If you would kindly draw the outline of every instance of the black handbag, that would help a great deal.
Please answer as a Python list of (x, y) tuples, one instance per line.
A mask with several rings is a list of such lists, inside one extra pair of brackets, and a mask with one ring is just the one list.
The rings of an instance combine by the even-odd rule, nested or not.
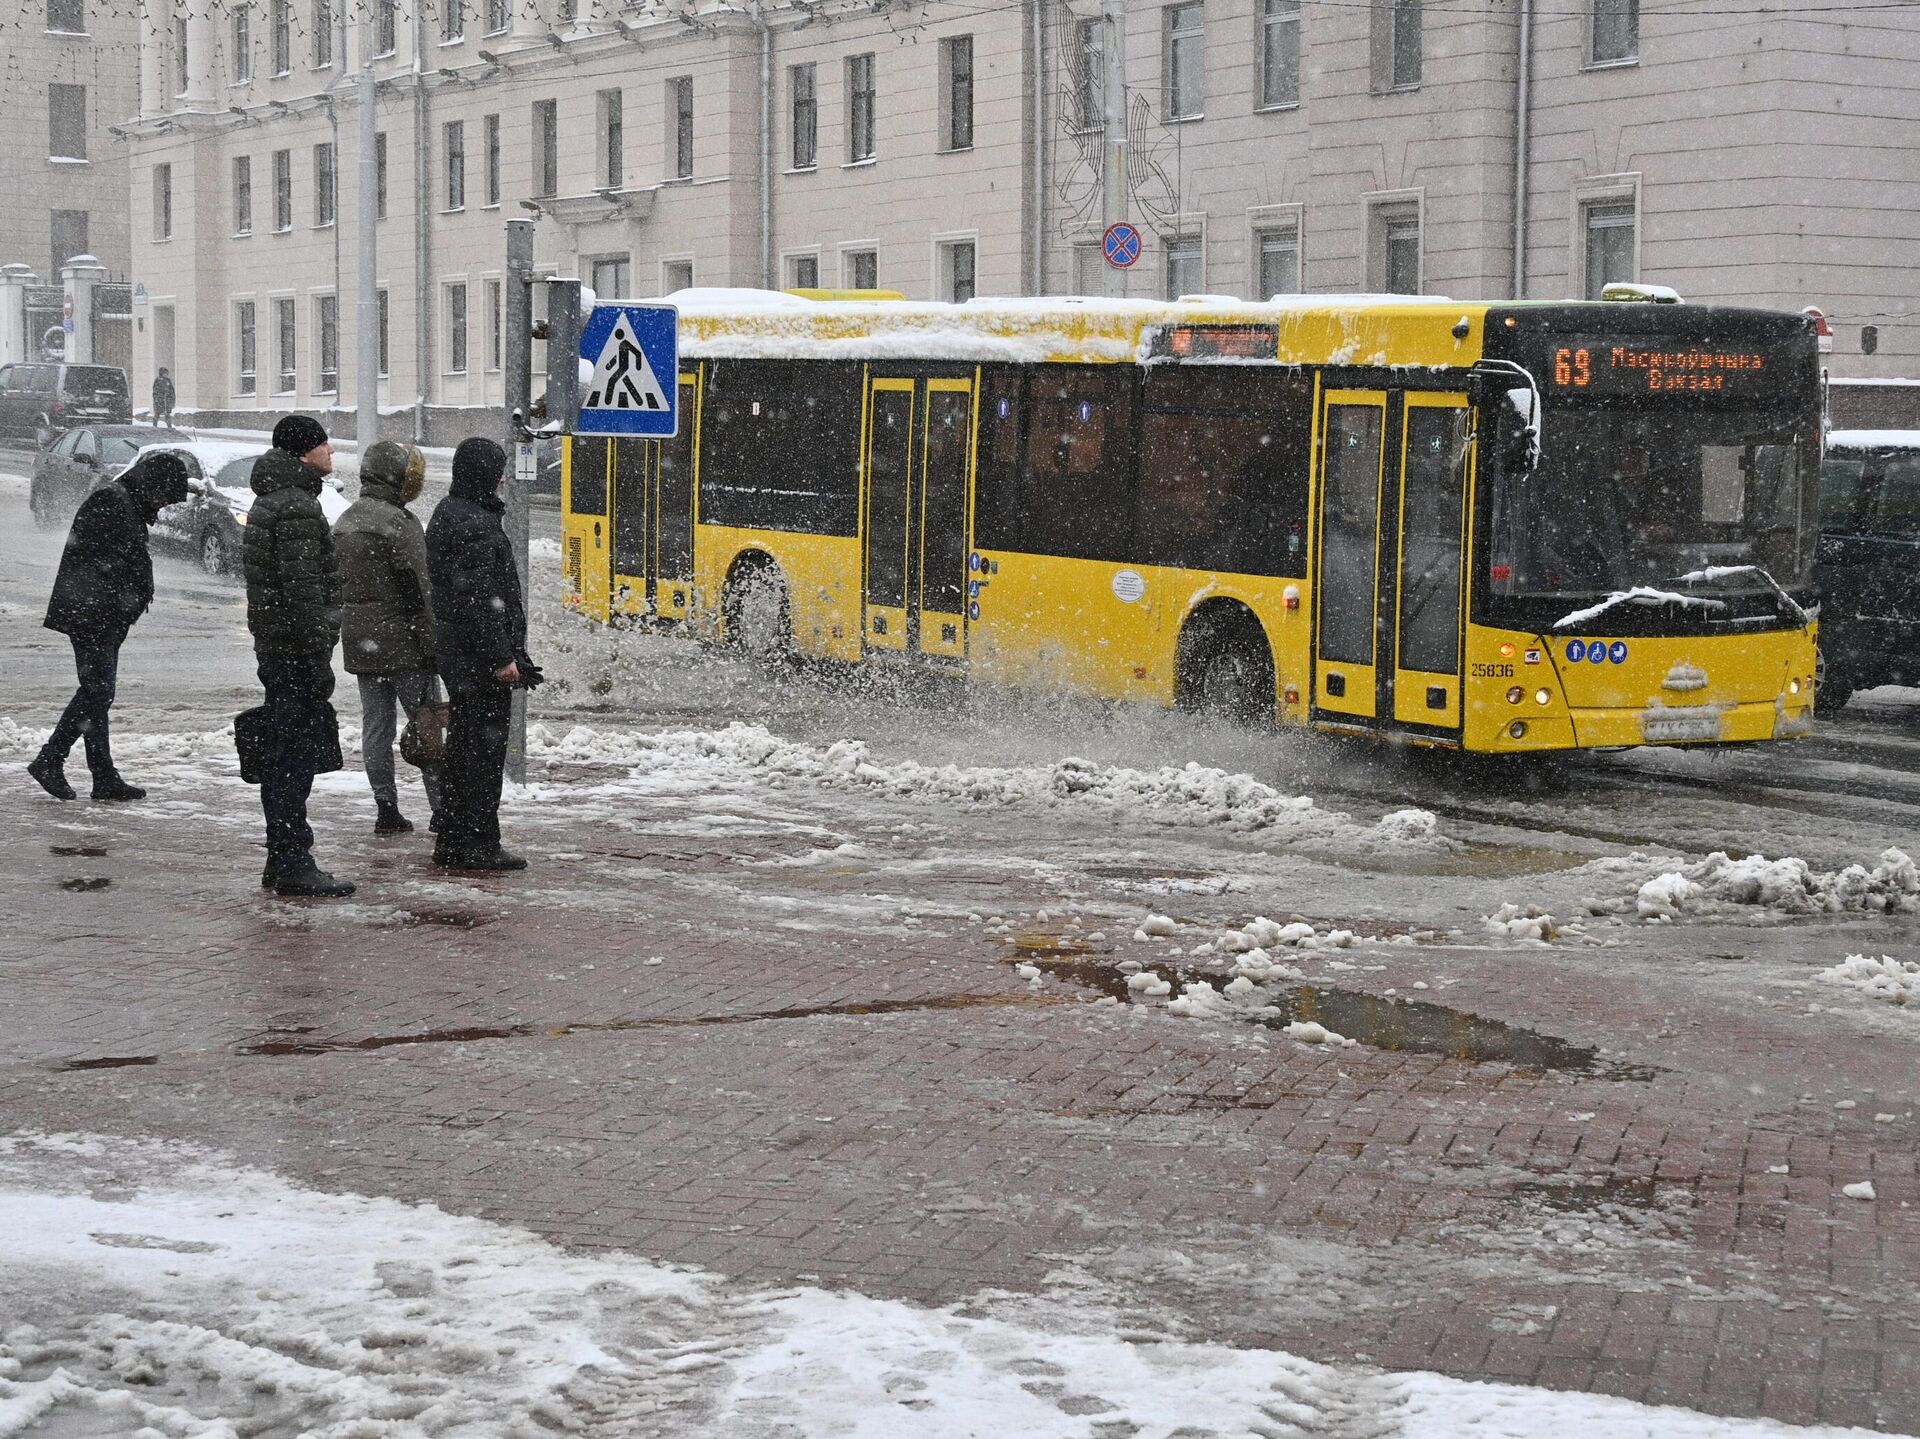
[[(272, 752), (272, 735), (266, 706), (256, 706), (237, 715), (234, 721), (234, 737), (243, 781), (250, 784), (260, 784)], [(344, 769), (344, 757), (340, 745), (337, 716), (331, 704), (322, 702), (312, 711), (307, 739), (312, 770), (317, 775)]]
[(234, 721), (234, 738), (243, 782), (258, 785), (265, 769), (268, 741), (267, 712), (265, 706), (257, 706), (237, 714)]
[(340, 743), (337, 715), (330, 702), (322, 702), (316, 706), (313, 717), (314, 730), (310, 739), (313, 772), (317, 775), (342, 770), (345, 763)]

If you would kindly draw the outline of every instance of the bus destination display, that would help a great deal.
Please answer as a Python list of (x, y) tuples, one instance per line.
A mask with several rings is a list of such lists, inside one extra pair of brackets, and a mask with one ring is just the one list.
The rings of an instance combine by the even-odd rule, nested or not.
[(1788, 372), (1787, 356), (1775, 350), (1641, 337), (1617, 339), (1577, 335), (1549, 350), (1546, 380), (1551, 391), (1600, 397), (1622, 397), (1653, 394), (1743, 396), (1777, 393)]

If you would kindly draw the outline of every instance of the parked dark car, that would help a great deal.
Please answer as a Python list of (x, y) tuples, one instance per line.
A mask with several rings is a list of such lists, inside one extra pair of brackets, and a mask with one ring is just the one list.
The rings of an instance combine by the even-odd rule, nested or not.
[[(178, 456), (188, 472), (189, 494), (186, 502), (163, 509), (151, 530), (156, 544), (189, 550), (208, 574), (217, 575), (238, 569), (248, 513), (255, 497), (250, 486), (253, 464), (264, 448), (259, 442), (195, 439), (149, 443), (141, 452), (162, 451)], [(317, 497), (328, 524), (336, 523), (348, 506), (336, 479), (329, 475)], [(145, 431), (149, 437), (161, 432)]]
[(44, 447), (58, 433), (85, 424), (122, 424), (132, 421), (132, 408), (126, 371), (110, 366), (56, 362), (23, 362), (0, 367), (0, 436), (28, 437)]
[(1817, 577), (1821, 600), (1820, 637), (1822, 676), (1816, 695), (1818, 710), (1828, 714), (1840, 709), (1855, 690), (1882, 684), (1920, 684), (1920, 431), (1857, 431), (1830, 432), (1822, 472), (1821, 527)]
[(122, 472), (141, 447), (158, 442), (185, 442), (189, 437), (178, 432), (131, 425), (86, 425), (69, 430), (37, 454), (30, 484), (31, 511), (38, 526), (49, 527), (67, 523), (91, 489)]

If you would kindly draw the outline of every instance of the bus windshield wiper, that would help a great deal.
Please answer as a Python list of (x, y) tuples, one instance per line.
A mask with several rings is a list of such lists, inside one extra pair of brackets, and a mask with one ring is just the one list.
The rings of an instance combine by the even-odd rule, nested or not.
[(1677, 584), (1708, 583), (1745, 575), (1755, 576), (1764, 582), (1792, 615), (1803, 625), (1812, 622), (1816, 614), (1802, 606), (1764, 567), (1754, 564), (1710, 566), (1678, 576), (1671, 582)]
[(1711, 609), (1725, 609), (1724, 601), (1659, 589), (1648, 586), (1635, 586), (1627, 590), (1614, 592), (1597, 603), (1565, 615), (1553, 622), (1552, 628), (1558, 630), (1593, 619), (1619, 605), (1626, 604), (1654, 605), (1675, 604)]

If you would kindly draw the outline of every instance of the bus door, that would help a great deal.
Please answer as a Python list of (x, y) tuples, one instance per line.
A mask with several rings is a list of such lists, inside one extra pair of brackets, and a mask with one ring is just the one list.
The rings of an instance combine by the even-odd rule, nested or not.
[(1317, 637), (1314, 679), (1314, 707), (1329, 714), (1371, 720), (1378, 716), (1379, 660), (1377, 649), (1379, 594), (1379, 540), (1388, 408), (1385, 392), (1331, 389), (1326, 393), (1321, 426), (1321, 472), (1319, 478), (1319, 570), (1315, 593)]
[(678, 434), (667, 440), (618, 439), (615, 443), (612, 530), (613, 609), (616, 613), (685, 619), (692, 591), (693, 479), (698, 392), (695, 374), (683, 373), (680, 378)]
[(973, 379), (873, 377), (869, 381), (863, 521), (864, 548), (865, 650), (958, 658), (965, 654), (968, 485), (971, 471)]
[(594, 619), (607, 619), (612, 571), (612, 551), (607, 526), (610, 487), (609, 476), (615, 451), (613, 441), (599, 436), (579, 435), (563, 437), (563, 566), (566, 593), (571, 603)]
[(1397, 723), (1458, 730), (1461, 725), (1462, 564), (1465, 547), (1469, 456), (1466, 395), (1430, 392), (1405, 394), (1398, 499), (1392, 714)]

